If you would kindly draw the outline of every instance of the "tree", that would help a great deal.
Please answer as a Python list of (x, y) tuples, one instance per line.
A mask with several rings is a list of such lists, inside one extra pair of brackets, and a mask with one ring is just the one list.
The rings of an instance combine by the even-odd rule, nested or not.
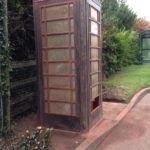
[[(109, 76), (117, 71), (121, 70), (122, 67), (136, 62), (137, 64), (138, 43), (136, 43), (138, 40), (138, 36), (135, 35), (137, 34), (132, 32), (132, 31), (136, 17), (136, 15), (128, 6), (125, 2), (124, 0), (102, 0), (102, 15), (103, 35), (103, 67), (104, 75), (108, 77)], [(132, 57), (130, 57), (131, 55), (132, 53)], [(134, 47), (132, 46), (135, 45)]]
[(150, 22), (148, 21), (144, 18), (137, 18), (134, 25), (134, 30), (138, 32), (141, 32), (145, 30), (150, 30)]
[(123, 29), (123, 28), (128, 30), (133, 28), (135, 22), (136, 16), (136, 15), (128, 6), (125, 2), (121, 1), (117, 12), (119, 13), (117, 13), (118, 23), (118, 28), (121, 29), (119, 28)]

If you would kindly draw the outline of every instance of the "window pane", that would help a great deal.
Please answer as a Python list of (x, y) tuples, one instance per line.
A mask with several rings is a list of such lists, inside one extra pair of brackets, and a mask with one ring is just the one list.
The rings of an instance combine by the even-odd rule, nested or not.
[(150, 49), (150, 38), (143, 38), (142, 44), (142, 48), (145, 49)]
[(75, 74), (76, 70), (75, 72), (75, 65), (76, 64), (72, 63), (72, 74)]
[(72, 18), (71, 23), (71, 30), (73, 33), (74, 29), (74, 20)]
[(51, 61), (59, 61), (60, 60), (65, 61), (69, 60), (69, 56), (70, 58), (69, 54), (69, 50), (64, 49), (58, 50), (60, 49), (52, 49), (54, 50), (49, 50), (48, 53), (48, 60)]
[(52, 87), (58, 87), (69, 88), (70, 86), (70, 78), (68, 77), (49, 77), (49, 86)]
[(43, 34), (46, 33), (46, 24), (44, 23), (42, 23), (42, 32)]
[(92, 80), (92, 85), (97, 84), (99, 81), (98, 74), (95, 74), (91, 76)]
[(44, 91), (44, 99), (47, 100), (48, 100), (48, 90), (46, 88)]
[(47, 24), (47, 29), (48, 33), (57, 33), (68, 32), (69, 31), (69, 27), (68, 20), (66, 21), (67, 20), (63, 21), (59, 21), (49, 22)]
[(43, 73), (45, 74), (49, 73), (47, 71), (47, 64), (45, 63), (44, 62), (42, 68), (43, 66)]
[(48, 109), (49, 105), (50, 104), (45, 102), (44, 109), (44, 110), (45, 113), (49, 113)]
[(73, 103), (74, 102), (76, 102), (76, 95), (75, 91), (73, 91), (72, 96)]
[(91, 62), (91, 71), (92, 73), (97, 72), (98, 72), (98, 62)]
[(46, 43), (46, 39), (43, 35), (42, 38), (42, 47), (46, 47), (47, 46)]
[(76, 104), (72, 104), (72, 115), (76, 116)]
[(91, 33), (98, 34), (98, 24), (92, 21), (91, 24)]
[(72, 33), (71, 38), (71, 46), (74, 46), (74, 35)]
[(63, 6), (58, 6), (48, 7), (46, 10), (47, 19), (52, 19), (61, 18), (68, 17), (68, 6), (66, 5), (61, 5)]
[(71, 98), (71, 91), (69, 90), (50, 90), (50, 92), (49, 97), (50, 95), (49, 99), (52, 100), (66, 101), (67, 103), (67, 101), (70, 102)]
[(97, 49), (92, 48), (91, 51), (91, 59), (98, 59), (99, 58), (98, 53), (99, 50)]
[(48, 59), (46, 58), (47, 52), (44, 50), (42, 51), (43, 55), (43, 60), (46, 61)]
[(69, 70), (70, 64), (68, 63), (50, 63), (49, 66), (48, 70), (49, 68), (49, 74), (69, 74)]
[(97, 21), (98, 20), (98, 16), (97, 11), (93, 8), (91, 6), (91, 18)]
[(91, 35), (91, 46), (94, 47), (98, 47), (98, 37), (93, 35)]
[(48, 39), (48, 45), (49, 47), (56, 46), (56, 47), (67, 46), (69, 45), (69, 36), (67, 35), (57, 35), (55, 36), (49, 36)]
[(98, 90), (98, 86), (96, 86), (92, 88), (92, 100), (98, 96), (99, 94)]
[(47, 88), (48, 87), (47, 84), (48, 82), (47, 77), (44, 77), (44, 87)]
[(76, 86), (75, 77), (72, 77), (72, 85), (74, 89)]
[(143, 50), (143, 60), (150, 60), (150, 51), (149, 50), (145, 50), (144, 52)]
[(73, 4), (70, 4), (70, 16), (73, 16)]
[(62, 114), (71, 115), (71, 108), (70, 104), (60, 103), (51, 103), (50, 106), (51, 113)]

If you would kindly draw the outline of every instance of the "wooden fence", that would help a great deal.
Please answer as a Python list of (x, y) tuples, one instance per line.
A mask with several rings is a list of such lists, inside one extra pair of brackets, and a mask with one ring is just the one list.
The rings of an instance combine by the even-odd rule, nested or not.
[(16, 62), (12, 62), (11, 67), (12, 65), (12, 71), (10, 75), (11, 93), (11, 102), (12, 108), (11, 106), (12, 113), (12, 117), (17, 117), (15, 116), (21, 115), (26, 112), (32, 110), (36, 110), (37, 106), (36, 95), (37, 84), (36, 69), (36, 61), (34, 60), (29, 60), (31, 61)]

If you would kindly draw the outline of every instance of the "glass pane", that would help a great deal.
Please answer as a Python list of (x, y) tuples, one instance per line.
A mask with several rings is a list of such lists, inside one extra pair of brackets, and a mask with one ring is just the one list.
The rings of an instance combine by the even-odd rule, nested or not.
[(46, 33), (46, 24), (44, 23), (42, 23), (42, 32), (43, 34)]
[(76, 70), (75, 72), (75, 64), (73, 62), (72, 67), (72, 74), (75, 74)]
[(73, 4), (70, 4), (70, 16), (73, 16)]
[(67, 90), (50, 90), (50, 92), (49, 97), (50, 95), (49, 99), (52, 100), (66, 101), (67, 103), (67, 101), (70, 102), (71, 98), (71, 91)]
[(97, 72), (98, 72), (98, 62), (91, 62), (91, 71), (92, 73)]
[(70, 78), (68, 77), (49, 77), (49, 86), (52, 87), (58, 87), (69, 88), (70, 86)]
[(69, 74), (70, 69), (69, 71), (70, 64), (68, 63), (50, 63), (49, 66), (48, 70), (49, 68), (49, 74)]
[(71, 38), (71, 46), (74, 46), (74, 35), (72, 33)]
[(99, 94), (98, 90), (98, 86), (96, 86), (92, 88), (92, 100), (98, 96)]
[(69, 36), (67, 35), (57, 35), (55, 36), (49, 36), (48, 39), (48, 45), (49, 47), (56, 46), (56, 47), (67, 46), (69, 45)]
[(47, 88), (48, 86), (47, 87), (48, 83), (47, 77), (44, 77), (44, 87)]
[(95, 74), (91, 76), (92, 80), (92, 85), (97, 84), (99, 81), (98, 74)]
[(98, 53), (99, 50), (97, 49), (92, 48), (91, 51), (91, 59), (98, 59), (99, 58)]
[(62, 20), (64, 21), (60, 21), (48, 22), (47, 25), (47, 32), (50, 33), (57, 33), (68, 32), (69, 31), (69, 27), (68, 20), (67, 21), (65, 20), (66, 21)]
[(74, 20), (72, 18), (71, 23), (71, 30), (73, 33), (74, 29)]
[(94, 47), (98, 47), (98, 37), (93, 35), (91, 35), (91, 46)]
[(72, 85), (75, 90), (76, 85), (75, 78), (76, 77), (72, 77)]
[(42, 38), (42, 47), (46, 47), (47, 46), (46, 43), (46, 39), (43, 35)]
[(76, 104), (72, 104), (72, 115), (76, 116)]
[(142, 45), (143, 49), (150, 49), (150, 38), (143, 38)]
[(49, 113), (48, 109), (49, 105), (50, 104), (45, 102), (44, 109), (44, 110), (45, 113)]
[(68, 17), (68, 6), (66, 5), (61, 5), (63, 6), (58, 6), (48, 7), (46, 10), (47, 19), (52, 19), (61, 18)]
[(98, 16), (97, 11), (93, 8), (91, 6), (91, 18), (97, 21), (98, 20)]
[(44, 99), (47, 100), (48, 100), (48, 90), (46, 88), (44, 91)]
[(44, 62), (42, 68), (43, 66), (43, 73), (45, 74), (49, 73), (47, 71), (47, 64), (45, 63)]
[(91, 33), (98, 34), (98, 24), (92, 21), (91, 24)]
[(60, 49), (55, 49), (53, 50), (49, 50), (48, 53), (48, 60), (51, 61), (59, 61), (60, 60), (65, 61), (69, 60), (70, 56), (69, 55), (69, 50), (64, 49), (58, 50)]
[(76, 102), (76, 95), (75, 91), (73, 91), (72, 96), (73, 103), (74, 102)]
[(47, 60), (46, 56), (47, 54), (45, 50), (41, 51), (43, 52), (43, 60), (46, 61)]
[(71, 108), (70, 104), (60, 103), (51, 103), (50, 106), (51, 113), (62, 114), (71, 115)]
[(144, 51), (143, 52), (143, 60), (150, 60), (150, 51), (146, 50)]

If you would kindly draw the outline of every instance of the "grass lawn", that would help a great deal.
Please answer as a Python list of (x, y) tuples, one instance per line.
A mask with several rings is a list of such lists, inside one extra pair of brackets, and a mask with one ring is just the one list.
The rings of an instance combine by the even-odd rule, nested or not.
[(104, 80), (104, 100), (121, 101), (126, 103), (129, 102), (129, 101), (135, 93), (141, 89), (146, 87), (150, 87), (150, 64), (149, 66), (143, 65), (135, 65), (133, 66), (127, 67), (123, 69), (119, 72), (113, 75), (109, 78)]

